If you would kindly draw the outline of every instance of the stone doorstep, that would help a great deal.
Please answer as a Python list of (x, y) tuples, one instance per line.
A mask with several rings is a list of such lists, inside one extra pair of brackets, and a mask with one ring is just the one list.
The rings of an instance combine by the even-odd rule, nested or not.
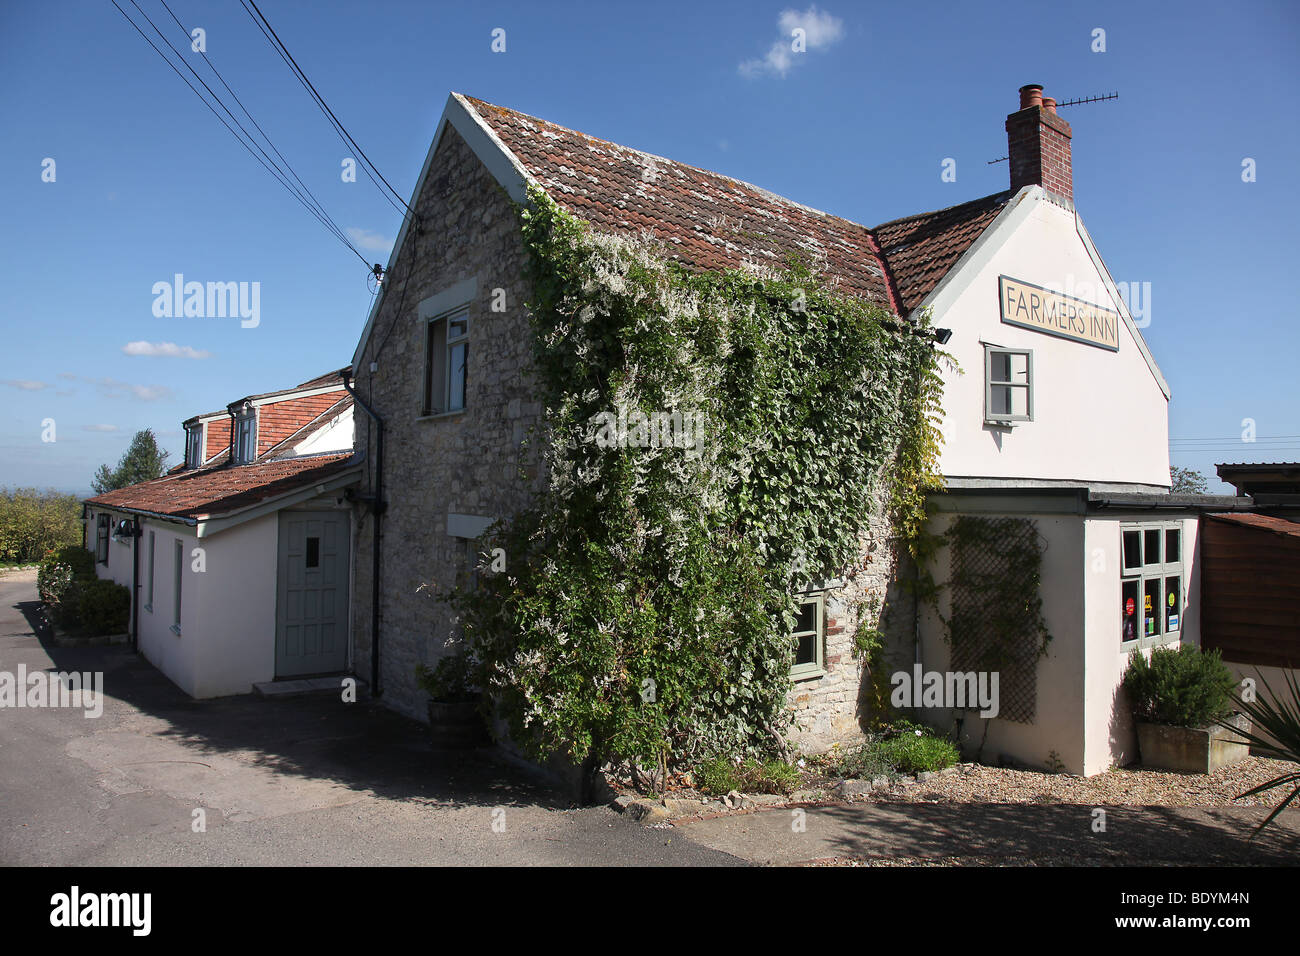
[[(298, 696), (336, 694), (340, 692), (342, 679), (353, 675), (338, 675), (340, 676), (268, 681), (254, 684), (253, 691), (260, 696), (268, 698), (277, 698)], [(363, 680), (355, 677), (359, 695), (365, 692), (369, 685)]]

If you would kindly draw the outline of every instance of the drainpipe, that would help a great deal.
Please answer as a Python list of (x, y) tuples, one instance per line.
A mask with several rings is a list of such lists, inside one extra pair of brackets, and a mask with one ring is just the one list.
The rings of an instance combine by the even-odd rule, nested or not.
[(381, 546), (382, 539), (381, 516), (387, 507), (383, 497), (384, 437), (384, 421), (361, 397), (353, 388), (350, 368), (343, 376), (344, 387), (358, 405), (374, 423), (376, 428), (376, 458), (374, 483), (372, 495), (368, 496), (370, 508), (374, 523), (372, 550), (371, 649), (371, 693), (373, 697), (381, 697), (380, 677), (379, 602), (380, 598)]

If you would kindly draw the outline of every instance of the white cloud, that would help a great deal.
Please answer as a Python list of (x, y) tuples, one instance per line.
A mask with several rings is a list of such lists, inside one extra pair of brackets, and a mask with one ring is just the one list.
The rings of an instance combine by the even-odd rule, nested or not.
[(739, 64), (739, 73), (748, 78), (756, 78), (765, 75), (775, 75), (784, 78), (803, 52), (797, 51), (795, 30), (801, 31), (802, 46), (808, 51), (824, 49), (841, 39), (843, 35), (843, 21), (812, 5), (805, 11), (786, 9), (779, 14), (778, 25), (781, 36), (771, 45), (764, 57), (747, 60)]
[(58, 377), (68, 380), (83, 382), (97, 386), (104, 397), (131, 397), (144, 401), (153, 401), (172, 398), (173, 393), (169, 387), (158, 385), (140, 385), (121, 381), (110, 378), (94, 378), (63, 372)]
[(360, 247), (372, 251), (386, 251), (391, 249), (393, 241), (377, 233), (349, 226), (346, 231), (350, 239)]
[(83, 430), (91, 432), (114, 432), (118, 431), (118, 426), (111, 424), (91, 424), (83, 426)]
[(195, 349), (189, 346), (182, 346), (169, 342), (150, 343), (146, 340), (128, 342), (122, 349), (123, 354), (135, 356), (166, 357), (175, 357), (193, 359), (206, 359), (212, 354), (207, 351)]
[(49, 387), (46, 383), (32, 380), (18, 379), (6, 379), (0, 381), (0, 383), (11, 387), (26, 391), (39, 391)]

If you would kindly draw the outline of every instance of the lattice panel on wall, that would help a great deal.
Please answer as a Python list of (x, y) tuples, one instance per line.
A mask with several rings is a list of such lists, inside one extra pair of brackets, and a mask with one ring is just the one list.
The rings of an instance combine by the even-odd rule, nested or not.
[(955, 534), (952, 549), (951, 666), (954, 671), (999, 672), (999, 718), (1032, 725), (1036, 708), (1036, 672), (1040, 639), (1025, 608), (999, 606), (1008, 592), (1037, 595), (1037, 581), (1007, 582), (1017, 563), (1010, 557), (1020, 549), (1038, 549), (1037, 531), (1031, 520), (1014, 518), (976, 518), (963, 515), (957, 522), (980, 522), (978, 534)]

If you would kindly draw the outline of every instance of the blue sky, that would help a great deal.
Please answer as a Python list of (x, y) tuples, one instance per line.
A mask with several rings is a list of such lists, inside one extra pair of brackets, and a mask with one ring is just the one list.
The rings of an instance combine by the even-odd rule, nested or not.
[[(449, 90), (464, 92), (611, 140), (718, 171), (868, 225), (997, 192), (1007, 183), (1005, 123), (1023, 83), (1039, 82), (1058, 100), (1118, 91), (1118, 101), (1071, 108), (1076, 203), (1115, 279), (1151, 285), (1149, 344), (1172, 389), (1171, 436), (1215, 442), (1173, 459), (1213, 476), (1213, 461), (1300, 460), (1299, 310), (1290, 287), (1300, 214), (1300, 130), (1294, 107), (1300, 83), (1300, 4), (1040, 3), (818, 4), (840, 27), (808, 32), (809, 52), (785, 61), (768, 53), (783, 35), (782, 10), (809, 11), (806, 3), (474, 4), (263, 1), (260, 7), (324, 98), (389, 181), (408, 198)], [(258, 165), (107, 1), (5, 4), (0, 12), (1, 232), (3, 350), (0, 484), (85, 490), (98, 463), (116, 461), (135, 430), (151, 426), (179, 458), (182, 420), (246, 395), (291, 385), (349, 361), (371, 302), (364, 266)], [(208, 56), (330, 214), (371, 261), (385, 262), (401, 218), (364, 176), (349, 184), (339, 176), (346, 149), (235, 0), (167, 0), (183, 24), (205, 29)], [(155, 317), (153, 287), (178, 273), (190, 280), (260, 282), (260, 323), (247, 329), (237, 319)], [(158, 0), (136, 0), (178, 47), (185, 39)], [(1256, 445), (1239, 441), (1246, 418), (1255, 420)], [(956, 182), (941, 181), (943, 159), (957, 160)], [(174, 344), (181, 355), (127, 354)], [(505, 53), (490, 49), (495, 28), (505, 29)], [(1257, 180), (1241, 181), (1246, 157), (1255, 159)], [(44, 419), (55, 421), (56, 441), (41, 442)], [(1105, 52), (1092, 52), (1097, 28), (1105, 30)], [(54, 160), (54, 182), (41, 181), (46, 158)]]

